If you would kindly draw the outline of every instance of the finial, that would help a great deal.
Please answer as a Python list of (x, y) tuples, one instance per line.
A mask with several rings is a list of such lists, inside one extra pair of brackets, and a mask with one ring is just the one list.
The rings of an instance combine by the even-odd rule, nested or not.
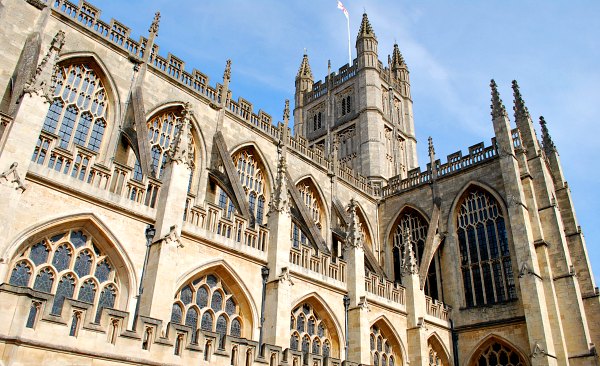
[(181, 117), (177, 123), (179, 128), (175, 137), (169, 150), (169, 160), (173, 162), (177, 162), (185, 164), (191, 167), (193, 163), (193, 155), (190, 136), (190, 125), (191, 117), (193, 113), (191, 103), (187, 102), (183, 104), (183, 109), (181, 113)]
[(520, 92), (518, 84), (516, 80), (512, 80), (512, 84), (514, 99), (514, 105), (513, 109), (515, 113), (515, 119), (526, 118), (530, 118), (529, 112), (527, 108)]
[(557, 152), (556, 146), (555, 145), (550, 135), (547, 127), (546, 122), (543, 116), (540, 116), (539, 122), (541, 127), (543, 148), (546, 154), (552, 153), (553, 152)]
[(286, 99), (285, 101), (285, 105), (283, 113), (283, 117), (284, 123), (286, 129), (289, 121), (290, 114), (289, 103), (289, 99)]
[(328, 63), (328, 76), (331, 75), (331, 61), (329, 58)]
[[(286, 175), (287, 173), (287, 165), (286, 161), (285, 154), (280, 154), (278, 162), (274, 193), (273, 194), (273, 198), (270, 204), (270, 211), (285, 212), (289, 212), (290, 207), (288, 198), (287, 179)], [(286, 128), (288, 126), (283, 126)]]
[(231, 77), (231, 59), (228, 59), (226, 62), (226, 67), (224, 71), (223, 79), (229, 81)]
[(306, 77), (312, 79), (313, 79), (313, 77), (311, 69), (309, 63), (308, 56), (305, 51), (303, 56), (301, 64), (296, 77), (298, 78), (302, 77)]
[(404, 245), (404, 249), (402, 263), (402, 271), (404, 275), (410, 275), (418, 273), (418, 266), (413, 247), (411, 240), (411, 235), (409, 227), (404, 227), (402, 240)]
[(357, 248), (359, 249), (363, 247), (362, 233), (360, 229), (361, 225), (358, 218), (357, 211), (358, 206), (356, 200), (352, 198), (348, 207), (348, 212), (350, 216), (350, 222), (348, 228), (346, 239), (346, 242), (344, 246), (345, 249), (352, 249)]
[(397, 43), (395, 43), (393, 48), (392, 59), (392, 67), (393, 69), (397, 69), (405, 65), (405, 61), (400, 51)]
[(491, 114), (493, 118), (502, 117), (508, 116), (507, 115), (506, 111), (497, 89), (497, 84), (493, 78), (490, 83), (492, 99), (491, 110), (492, 108)]
[(430, 135), (428, 138), (428, 150), (430, 158), (431, 159), (433, 160), (435, 157), (435, 152), (432, 138)]
[(369, 36), (376, 38), (375, 34), (371, 25), (368, 19), (368, 17), (365, 10), (362, 19), (361, 24), (359, 29), (358, 38), (362, 37)]
[(158, 10), (155, 14), (153, 21), (149, 29), (149, 33), (151, 33), (155, 35), (157, 35), (159, 28), (160, 17), (160, 13)]

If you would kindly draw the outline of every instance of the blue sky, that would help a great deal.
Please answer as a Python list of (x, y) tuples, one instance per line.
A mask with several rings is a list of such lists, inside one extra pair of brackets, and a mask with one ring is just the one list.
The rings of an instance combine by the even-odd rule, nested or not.
[[(600, 2), (582, 0), (577, 2), (512, 0), (504, 1), (345, 1), (344, 5), (349, 10), (353, 58), (355, 54), (354, 44), (363, 9), (367, 12), (379, 42), (379, 57), (385, 62), (396, 40), (409, 67), (414, 105), (414, 116), (421, 166), (426, 163), (427, 136), (433, 136), (437, 155), (444, 161), (446, 155), (482, 141), (488, 145), (493, 133), (489, 107), (490, 101), (489, 80), (494, 77), (512, 121), (512, 99), (511, 80), (516, 79), (534, 120), (543, 114), (559, 151), (578, 215), (586, 240), (596, 279), (600, 281), (600, 228), (597, 211), (600, 206), (600, 170), (594, 163), (598, 157), (600, 105)], [(113, 17), (131, 28), (134, 40), (145, 34), (156, 10), (161, 11), (162, 16), (158, 40), (161, 55), (173, 54), (186, 62), (186, 70), (196, 68), (211, 77), (211, 84), (221, 81), (226, 59), (232, 58), (232, 88), (234, 99), (241, 96), (253, 103), (255, 110), (262, 109), (280, 121), (285, 98), (293, 101), (294, 78), (306, 47), (315, 80), (324, 78), (329, 58), (335, 70), (348, 62), (346, 22), (342, 12), (336, 8), (336, 0), (268, 1), (114, 0), (92, 0), (102, 11), (101, 18), (106, 21)]]

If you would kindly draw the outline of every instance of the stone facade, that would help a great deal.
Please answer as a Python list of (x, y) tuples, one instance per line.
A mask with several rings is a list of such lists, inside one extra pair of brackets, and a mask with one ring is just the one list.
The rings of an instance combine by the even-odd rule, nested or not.
[[(157, 13), (146, 36), (132, 40), (129, 28), (114, 19), (107, 23), (99, 19), (100, 10), (85, 1), (1, 0), (0, 5), (0, 84), (4, 93), (0, 106), (0, 231), (0, 364), (5, 365), (259, 365), (595, 365), (598, 361), (594, 344), (599, 343), (600, 300), (557, 150), (541, 117), (543, 137), (539, 142), (516, 81), (514, 89), (514, 128), (492, 80), (492, 119), (494, 134), (490, 144), (479, 143), (440, 162), (429, 140), (429, 162), (423, 171), (418, 167), (408, 67), (396, 44), (386, 66), (378, 60), (377, 37), (365, 13), (356, 41), (357, 59), (315, 83), (306, 54), (297, 75), (293, 112), (286, 101), (281, 123), (243, 99), (232, 100), (229, 88), (233, 65), (227, 61), (222, 81), (211, 87), (209, 77), (197, 70), (186, 71), (182, 59), (161, 56), (155, 42), (161, 16)], [(293, 114), (294, 133), (288, 128)]]

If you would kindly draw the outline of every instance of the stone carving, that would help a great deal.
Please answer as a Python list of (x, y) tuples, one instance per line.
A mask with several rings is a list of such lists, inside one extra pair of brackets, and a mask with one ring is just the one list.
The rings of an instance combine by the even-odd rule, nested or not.
[(526, 275), (532, 275), (536, 277), (541, 280), (542, 279), (541, 276), (530, 269), (528, 264), (526, 263), (528, 262), (524, 262), (521, 267), (518, 277), (521, 278), (522, 278)]
[(530, 119), (530, 115), (520, 92), (518, 84), (516, 80), (512, 80), (512, 84), (514, 99), (514, 107), (513, 107), (515, 118), (516, 120), (525, 119)]
[(170, 227), (170, 231), (164, 237), (160, 239), (165, 245), (174, 244), (178, 245), (176, 246), (182, 249), (183, 245), (181, 242), (180, 237), (180, 236), (177, 229), (178, 225), (174, 225)]
[(370, 311), (370, 309), (366, 296), (361, 296), (357, 306), (359, 309), (367, 311)]
[(411, 275), (418, 274), (418, 270), (419, 270), (416, 259), (412, 244), (410, 238), (410, 230), (407, 228), (403, 233), (404, 251), (402, 261), (402, 273), (405, 275)]
[(356, 210), (357, 208), (357, 204), (355, 200), (351, 199), (349, 206), (348, 211), (350, 218), (350, 222), (348, 226), (348, 230), (344, 246), (344, 250), (359, 249), (363, 249), (363, 241), (362, 234), (360, 229), (361, 225), (358, 218)]
[(278, 277), (278, 281), (281, 283), (286, 283), (290, 285), (294, 285), (294, 284), (291, 278), (290, 272), (288, 267), (283, 267), (279, 276)]
[(160, 12), (157, 11), (155, 14), (153, 21), (149, 29), (149, 33), (154, 33), (152, 34), (157, 35), (158, 34), (160, 18), (161, 17)]
[(52, 103), (53, 93), (52, 86), (55, 84), (58, 70), (57, 63), (59, 59), (59, 54), (65, 42), (65, 34), (61, 29), (55, 36), (52, 41), (48, 51), (38, 66), (35, 73), (29, 82), (25, 84), (24, 93), (31, 94), (35, 93), (43, 97), (48, 103)]
[(23, 181), (20, 177), (16, 169), (19, 163), (15, 162), (11, 164), (10, 168), (1, 174), (0, 175), (0, 179), (5, 179), (9, 182), (9, 178), (8, 177), (12, 175), (13, 180), (10, 180), (11, 183), (16, 183), (17, 187), (14, 188), (18, 190), (20, 189), (23, 193), (27, 188)]
[(193, 164), (193, 151), (191, 145), (192, 137), (191, 139), (190, 121), (192, 113), (190, 103), (185, 103), (182, 113), (182, 118), (178, 121), (179, 130), (169, 151), (169, 157), (170, 161), (185, 164), (190, 168)]
[(280, 154), (277, 170), (277, 173), (275, 185), (275, 189), (273, 194), (273, 198), (270, 204), (270, 211), (285, 212), (289, 212), (290, 206), (288, 195), (287, 181), (286, 177), (287, 167), (286, 159), (284, 154)]
[(539, 356), (543, 357), (547, 355), (546, 351), (545, 350), (539, 343), (540, 342), (536, 342), (533, 348), (532, 354), (531, 356), (532, 358), (541, 357)]
[(228, 59), (226, 62), (226, 67), (224, 71), (223, 79), (229, 81), (231, 78), (231, 59)]

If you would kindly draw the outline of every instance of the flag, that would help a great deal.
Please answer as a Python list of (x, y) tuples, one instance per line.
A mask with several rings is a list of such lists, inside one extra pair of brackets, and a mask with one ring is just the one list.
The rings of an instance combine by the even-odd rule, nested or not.
[(346, 17), (348, 21), (349, 19), (349, 14), (347, 10), (344, 6), (340, 0), (338, 0), (337, 3), (337, 8), (343, 11), (343, 12)]

